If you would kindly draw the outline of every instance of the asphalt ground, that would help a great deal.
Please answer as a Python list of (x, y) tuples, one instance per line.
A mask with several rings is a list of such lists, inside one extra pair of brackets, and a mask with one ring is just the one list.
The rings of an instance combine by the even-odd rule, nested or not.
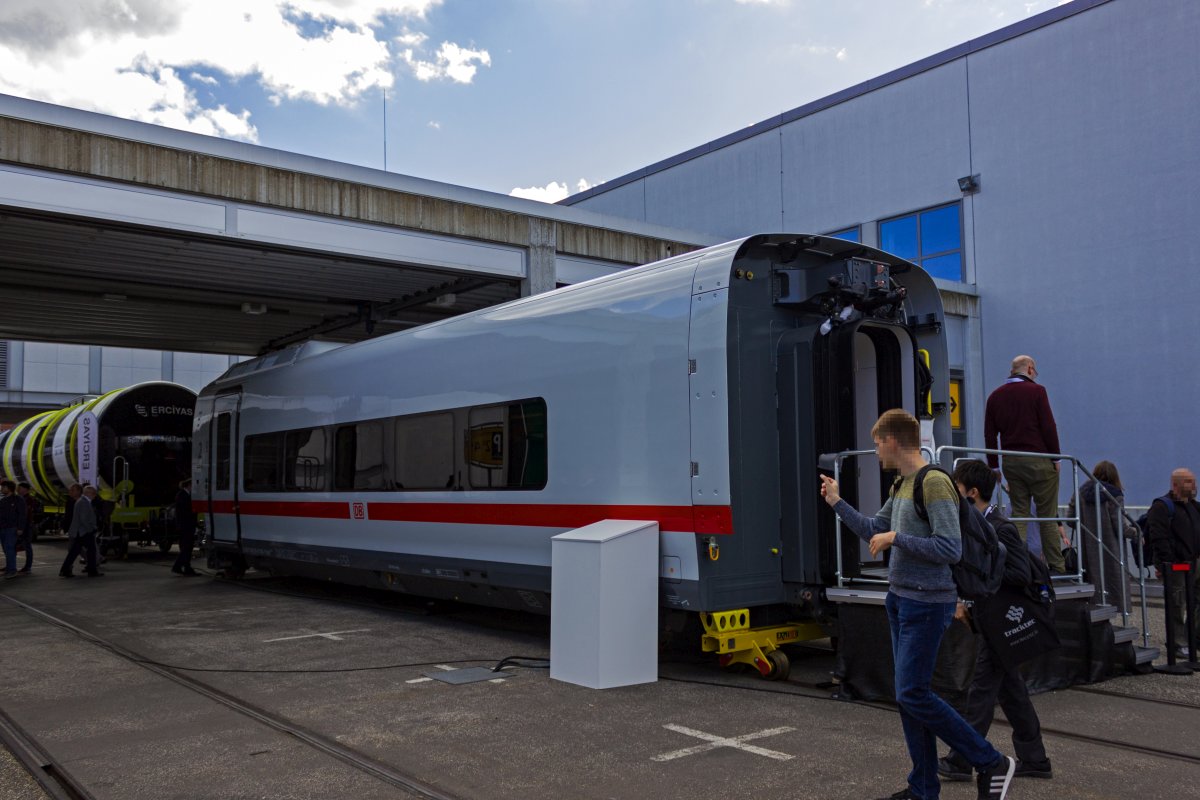
[[(544, 669), (514, 668), (507, 679), (456, 686), (427, 678), (452, 669), (495, 664), (506, 656), (548, 657), (549, 619), (490, 609), (442, 604), (307, 581), (252, 576), (241, 582), (176, 577), (156, 551), (133, 551), (129, 560), (105, 564), (106, 578), (57, 578), (64, 543), (40, 542), (33, 575), (0, 583), (0, 707), (95, 798), (679, 798), (738, 796), (770, 798), (876, 798), (902, 789), (908, 765), (895, 708), (831, 699), (832, 655), (820, 646), (794, 649), (792, 677), (781, 683), (721, 671), (706, 657), (682, 655), (664, 659), (655, 684), (597, 691), (553, 681)], [(1035, 697), (1055, 771), (1055, 780), (1019, 780), (1011, 798), (1173, 798), (1200, 796), (1200, 676), (1195, 677), (1137, 676)], [(42, 797), (0, 753), (0, 798)], [(946, 784), (942, 798), (974, 798), (974, 784)], [(1009, 731), (999, 713), (992, 740), (1009, 753)]]

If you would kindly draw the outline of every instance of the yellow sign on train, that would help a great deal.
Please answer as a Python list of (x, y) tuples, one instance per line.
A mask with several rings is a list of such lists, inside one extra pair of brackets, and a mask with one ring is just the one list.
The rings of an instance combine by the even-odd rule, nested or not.
[(962, 381), (958, 379), (952, 379), (949, 383), (949, 396), (950, 418), (952, 429), (957, 430), (963, 430), (961, 394), (962, 386)]

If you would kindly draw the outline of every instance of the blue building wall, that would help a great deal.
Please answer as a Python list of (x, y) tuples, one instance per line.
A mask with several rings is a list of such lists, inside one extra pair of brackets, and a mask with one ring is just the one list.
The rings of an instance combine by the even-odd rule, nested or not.
[[(1200, 335), (1200, 74), (1200, 4), (1191, 0), (1079, 0), (1019, 24), (598, 187), (563, 202), (606, 213), (733, 237), (767, 230), (827, 232), (859, 225), (863, 242), (876, 245), (879, 220), (941, 204), (961, 202), (963, 283), (943, 283), (951, 319), (951, 351), (966, 379), (967, 436), (972, 445), (982, 444), (982, 405), (987, 392), (1007, 377), (1010, 359), (1021, 352), (1035, 355), (1056, 412), (1063, 447), (1089, 464), (1106, 457), (1118, 464), (1132, 504), (1145, 503), (1165, 490), (1171, 469), (1184, 464), (1200, 471), (1200, 436), (1195, 419), (1200, 382), (1195, 356)], [(962, 195), (957, 178), (979, 173), (980, 191)]]

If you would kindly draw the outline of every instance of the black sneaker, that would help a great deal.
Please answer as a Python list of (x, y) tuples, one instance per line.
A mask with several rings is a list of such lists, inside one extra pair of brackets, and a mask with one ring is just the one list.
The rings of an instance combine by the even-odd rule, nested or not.
[(881, 798), (878, 800), (921, 800), (917, 795), (913, 794), (910, 788), (906, 788), (903, 790), (888, 796), (887, 798)]
[(940, 778), (947, 781), (963, 782), (968, 781), (972, 778), (972, 770), (969, 766), (965, 767), (947, 757), (939, 759), (937, 771)]
[(1045, 779), (1049, 779), (1053, 778), (1051, 763), (1049, 759), (1041, 762), (1028, 762), (1018, 761), (1016, 766), (1014, 777), (1024, 777)]
[(986, 770), (980, 770), (977, 776), (978, 800), (1002, 800), (1006, 797), (1015, 771), (1016, 763), (1013, 758), (1003, 755), (1001, 761)]

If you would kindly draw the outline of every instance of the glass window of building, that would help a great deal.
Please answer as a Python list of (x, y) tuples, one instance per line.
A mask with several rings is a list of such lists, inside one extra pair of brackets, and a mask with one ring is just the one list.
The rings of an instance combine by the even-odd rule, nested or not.
[(857, 243), (861, 242), (861, 233), (860, 226), (853, 226), (853, 227), (832, 232), (824, 235), (832, 238), (836, 238)]
[(879, 222), (879, 240), (881, 249), (919, 264), (934, 277), (957, 282), (963, 281), (961, 203), (956, 202), (950, 204)]

